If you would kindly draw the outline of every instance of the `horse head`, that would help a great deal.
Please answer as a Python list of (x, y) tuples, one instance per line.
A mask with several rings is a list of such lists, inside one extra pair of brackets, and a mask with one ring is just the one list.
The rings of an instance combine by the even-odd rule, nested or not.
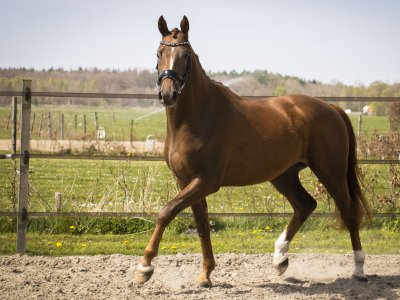
[(159, 98), (162, 104), (166, 107), (172, 107), (176, 104), (178, 99), (184, 88), (190, 72), (191, 60), (192, 51), (188, 40), (189, 22), (186, 16), (184, 16), (180, 24), (180, 31), (177, 27), (170, 31), (162, 15), (158, 22), (158, 27), (162, 37), (157, 53), (158, 63), (157, 61), (158, 78), (157, 83), (159, 90)]

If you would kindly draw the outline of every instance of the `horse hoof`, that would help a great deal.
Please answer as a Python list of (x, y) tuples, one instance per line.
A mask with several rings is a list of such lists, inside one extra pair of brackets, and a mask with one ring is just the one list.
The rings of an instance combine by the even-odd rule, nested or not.
[(212, 286), (212, 285), (211, 281), (207, 280), (209, 281), (202, 281), (200, 282), (199, 280), (198, 285), (200, 288), (211, 288)]
[(360, 282), (368, 282), (368, 279), (366, 275), (352, 275), (352, 279), (353, 279)]
[(202, 288), (208, 288), (212, 287), (212, 283), (209, 278), (207, 278), (204, 276), (200, 275), (198, 279), (198, 286)]
[(138, 268), (135, 275), (135, 282), (138, 284), (143, 284), (149, 280), (152, 276), (154, 271), (154, 266), (150, 266), (144, 267), (141, 263), (138, 267)]
[(289, 260), (287, 257), (285, 260), (276, 265), (274, 265), (277, 275), (280, 276), (287, 270), (289, 264)]

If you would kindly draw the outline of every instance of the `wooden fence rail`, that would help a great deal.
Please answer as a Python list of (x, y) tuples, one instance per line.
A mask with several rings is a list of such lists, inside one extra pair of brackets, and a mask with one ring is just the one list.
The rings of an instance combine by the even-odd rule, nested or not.
[[(129, 94), (107, 93), (40, 92), (31, 91), (31, 80), (23, 80), (23, 91), (0, 91), (0, 96), (11, 97), (22, 97), (22, 105), (21, 138), (20, 144), (21, 148), (19, 154), (14, 150), (12, 154), (4, 154), (0, 155), (0, 159), (15, 158), (20, 158), (19, 203), (18, 212), (0, 212), (0, 217), (17, 217), (17, 252), (22, 253), (26, 253), (26, 236), (28, 217), (80, 217), (84, 216), (101, 217), (154, 217), (156, 213), (120, 212), (28, 212), (29, 182), (29, 158), (56, 159), (86, 159), (109, 160), (139, 160), (154, 161), (163, 160), (163, 157), (135, 156), (73, 155), (45, 154), (29, 154), (30, 133), (31, 129), (30, 125), (31, 103), (32, 97), (82, 98), (129, 99), (147, 99), (151, 100), (158, 99), (158, 94)], [(331, 102), (380, 102), (384, 103), (393, 102), (400, 102), (400, 97), (317, 97), (323, 100)], [(210, 217), (291, 217), (292, 213), (210, 213)], [(359, 163), (372, 164), (399, 164), (400, 160), (360, 160)], [(391, 213), (387, 214), (374, 214), (374, 216), (381, 217), (398, 217), (399, 213)], [(331, 215), (331, 213), (316, 213), (312, 216), (319, 217), (326, 217)], [(247, 96), (253, 99), (268, 98), (272, 96)], [(184, 213), (180, 216), (188, 216), (192, 214)], [(51, 135), (51, 125), (49, 125), (49, 135)], [(43, 114), (40, 123), (42, 124)]]
[[(82, 154), (78, 155), (64, 154), (34, 154), (30, 153), (30, 158), (43, 159), (58, 159), (81, 160), (104, 160), (127, 161), (163, 161), (165, 160), (163, 156), (156, 156), (134, 155), (92, 155)], [(372, 159), (370, 160), (358, 160), (358, 164), (369, 164), (373, 165), (390, 164), (400, 164), (400, 160), (395, 159), (379, 160)], [(0, 154), (0, 159), (17, 159), (25, 156), (23, 154), (18, 153), (14, 154)]]
[[(158, 94), (133, 94), (127, 93), (123, 94), (115, 93), (85, 93), (63, 92), (31, 92), (32, 97), (44, 97), (67, 98), (82, 98), (119, 99), (146, 99), (151, 100), (158, 99)], [(382, 103), (400, 102), (400, 97), (324, 97), (315, 97), (322, 100), (330, 102), (384, 102)], [(11, 96), (9, 97), (18, 96), (23, 96), (23, 92), (19, 91), (0, 91), (0, 96)], [(270, 98), (275, 96), (243, 96), (248, 98), (255, 99)]]

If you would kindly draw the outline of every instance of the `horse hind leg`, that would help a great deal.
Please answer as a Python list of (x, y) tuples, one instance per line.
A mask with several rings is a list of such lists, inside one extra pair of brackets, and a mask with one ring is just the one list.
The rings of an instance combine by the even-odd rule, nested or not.
[(202, 271), (198, 278), (198, 285), (201, 287), (211, 287), (212, 285), (210, 278), (210, 273), (214, 270), (215, 266), (215, 261), (213, 253), (210, 235), (210, 228), (208, 216), (208, 212), (206, 199), (204, 199), (199, 202), (192, 205), (192, 209), (197, 228), (198, 234), (200, 239), (203, 256), (203, 264)]
[(275, 242), (275, 250), (273, 258), (273, 265), (275, 268), (278, 275), (282, 275), (287, 269), (289, 264), (287, 251), (288, 252), (291, 241), (299, 229), (309, 216), (315, 209), (317, 204), (313, 197), (304, 189), (299, 179), (298, 174), (301, 168), (293, 167), (278, 177), (271, 181), (271, 182), (278, 191), (287, 198), (294, 210), (294, 214), (288, 225)]
[(339, 212), (341, 220), (344, 226), (349, 232), (353, 250), (354, 266), (354, 270), (352, 276), (355, 279), (359, 281), (366, 281), (368, 280), (363, 268), (365, 260), (365, 256), (363, 251), (359, 234), (360, 220), (360, 214), (357, 210), (359, 209), (358, 205), (352, 198), (350, 194), (349, 187), (347, 179), (346, 172), (339, 172), (340, 168), (329, 168), (330, 170), (329, 174), (313, 166), (312, 169), (315, 174), (327, 190), (330, 195), (334, 200), (336, 206)]
[(343, 225), (347, 228), (349, 232), (353, 250), (354, 268), (352, 276), (355, 279), (359, 281), (368, 281), (367, 277), (364, 273), (364, 269), (363, 268), (365, 260), (365, 255), (362, 248), (359, 232), (360, 221), (355, 212), (351, 201), (351, 197), (347, 187), (347, 181), (345, 186), (344, 184), (335, 191), (330, 192), (331, 196), (332, 196), (339, 211), (340, 215)]

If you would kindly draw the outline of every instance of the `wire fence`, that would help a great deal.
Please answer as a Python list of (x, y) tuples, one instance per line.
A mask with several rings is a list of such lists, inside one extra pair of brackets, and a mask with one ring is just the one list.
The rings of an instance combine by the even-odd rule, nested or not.
[[(78, 217), (86, 216), (87, 217), (153, 217), (157, 214), (154, 212), (130, 212), (122, 211), (106, 212), (102, 211), (98, 212), (65, 212), (48, 203), (45, 197), (42, 197), (32, 184), (29, 189), (29, 163), (30, 159), (50, 159), (120, 161), (160, 161), (164, 158), (159, 154), (151, 156), (139, 155), (86, 155), (44, 154), (38, 154), (30, 153), (31, 125), (31, 97), (85, 98), (130, 99), (144, 99), (153, 100), (159, 97), (155, 94), (127, 94), (105, 93), (72, 93), (50, 92), (37, 92), (31, 91), (31, 81), (24, 80), (24, 89), (20, 92), (0, 91), (0, 96), (9, 97), (22, 97), (22, 115), (20, 127), (21, 132), (20, 141), (20, 153), (16, 152), (16, 130), (13, 131), (13, 153), (9, 154), (1, 154), (0, 159), (19, 159), (20, 163), (19, 170), (15, 170), (19, 178), (18, 195), (18, 211), (16, 211), (16, 204), (13, 212), (0, 212), (0, 217), (17, 217), (18, 222), (17, 231), (17, 252), (25, 253), (26, 246), (26, 234), (28, 217), (63, 217), (67, 216)], [(293, 213), (281, 212), (264, 212), (260, 213), (254, 212), (214, 212), (209, 215), (213, 217), (290, 217)], [(330, 102), (400, 102), (400, 97), (318, 97), (321, 99)], [(28, 212), (29, 194), (36, 193), (43, 203), (52, 211), (38, 212)], [(400, 159), (381, 160), (373, 159), (359, 160), (359, 164), (382, 165), (400, 165)], [(398, 217), (399, 213), (377, 213), (373, 216), (380, 217)], [(332, 215), (332, 213), (317, 212), (314, 216), (319, 217), (326, 217)], [(253, 99), (266, 98), (270, 96), (248, 96)], [(17, 122), (16, 117), (13, 113), (13, 123), (15, 127)], [(182, 216), (187, 216), (189, 213), (183, 213)], [(122, 184), (120, 180), (117, 184)]]

